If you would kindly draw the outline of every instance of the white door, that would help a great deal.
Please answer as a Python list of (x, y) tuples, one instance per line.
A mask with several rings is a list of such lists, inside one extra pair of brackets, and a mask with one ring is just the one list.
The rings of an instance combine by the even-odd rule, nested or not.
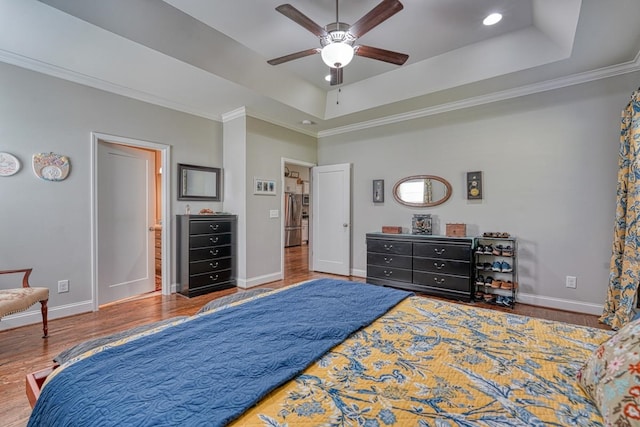
[(319, 166), (312, 168), (312, 186), (313, 190), (312, 213), (312, 269), (316, 271), (348, 276), (350, 272), (351, 232), (351, 225), (350, 204), (351, 200), (350, 187), (350, 164), (341, 164), (337, 165)]
[(155, 223), (155, 185), (154, 180), (155, 152), (99, 141), (98, 145), (97, 178), (97, 256), (98, 304), (103, 304), (155, 290), (154, 261), (154, 233), (150, 229)]

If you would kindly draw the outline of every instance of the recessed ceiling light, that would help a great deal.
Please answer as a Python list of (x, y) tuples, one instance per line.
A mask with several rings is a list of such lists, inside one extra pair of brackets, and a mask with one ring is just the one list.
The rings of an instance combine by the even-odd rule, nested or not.
[(493, 13), (489, 15), (483, 20), (483, 25), (489, 26), (493, 25), (501, 21), (502, 17), (502, 14), (498, 13)]
[(325, 80), (328, 82), (332, 81), (331, 80), (331, 74), (329, 74), (325, 76)]
[(306, 125), (313, 125), (316, 123), (312, 121), (307, 119), (305, 119), (301, 121), (301, 124)]

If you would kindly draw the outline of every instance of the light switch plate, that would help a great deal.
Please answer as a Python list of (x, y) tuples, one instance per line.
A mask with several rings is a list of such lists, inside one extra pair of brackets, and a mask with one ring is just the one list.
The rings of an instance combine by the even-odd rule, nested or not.
[(273, 218), (278, 218), (279, 216), (279, 210), (270, 210), (270, 216), (268, 217)]

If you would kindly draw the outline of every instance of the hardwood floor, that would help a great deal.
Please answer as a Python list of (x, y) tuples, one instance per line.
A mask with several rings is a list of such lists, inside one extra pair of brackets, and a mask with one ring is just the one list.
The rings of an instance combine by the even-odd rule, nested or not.
[[(210, 300), (237, 292), (243, 292), (243, 289), (231, 289), (188, 299), (180, 295), (163, 296), (157, 293), (101, 307), (99, 311), (49, 321), (49, 338), (41, 339), (41, 323), (0, 332), (0, 426), (25, 426), (31, 411), (25, 392), (25, 377), (27, 373), (33, 372), (50, 366), (54, 356), (66, 348), (89, 339), (110, 334), (136, 326), (180, 315), (191, 315)], [(305, 280), (326, 277), (342, 277), (308, 271), (308, 246), (286, 248), (284, 279), (261, 286), (267, 288), (280, 288)], [(598, 323), (596, 316), (567, 312), (520, 304), (516, 304), (515, 310), (506, 309), (502, 310), (530, 316), (607, 329), (609, 328)], [(365, 278), (349, 277), (350, 280), (363, 282)]]

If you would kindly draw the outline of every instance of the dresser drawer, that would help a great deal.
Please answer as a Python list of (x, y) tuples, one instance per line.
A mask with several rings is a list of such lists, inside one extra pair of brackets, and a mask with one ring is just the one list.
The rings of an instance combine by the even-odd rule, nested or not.
[(214, 272), (203, 274), (193, 275), (189, 277), (189, 289), (211, 285), (227, 281), (231, 278), (231, 270), (226, 270), (218, 272)]
[(375, 265), (385, 267), (392, 267), (408, 269), (412, 269), (412, 257), (399, 255), (387, 254), (375, 253), (369, 252), (367, 255), (367, 265)]
[(444, 243), (414, 243), (413, 248), (413, 255), (419, 257), (450, 259), (459, 259), (466, 260), (471, 258), (471, 245), (455, 245)]
[(412, 242), (404, 242), (388, 240), (375, 240), (371, 239), (367, 241), (367, 252), (383, 253), (401, 255), (412, 255)]
[(212, 272), (229, 269), (231, 266), (231, 258), (223, 258), (221, 259), (213, 259), (204, 261), (192, 262), (190, 264), (190, 275)]
[(190, 224), (190, 229), (189, 231), (191, 235), (198, 234), (227, 233), (231, 231), (231, 222), (227, 221), (209, 221), (204, 220), (200, 221), (192, 221)]
[(225, 233), (223, 234), (211, 234), (191, 236), (190, 235), (189, 242), (191, 248), (198, 248), (215, 246), (220, 245), (227, 245), (231, 243), (231, 233)]
[(430, 273), (418, 271), (413, 271), (413, 283), (431, 287), (456, 291), (461, 291), (466, 293), (470, 293), (470, 284), (469, 277), (453, 276), (442, 274)]
[(197, 249), (193, 249), (189, 251), (189, 261), (191, 262), (207, 260), (228, 257), (231, 255), (231, 246), (221, 246), (219, 247), (214, 247)]
[(404, 269), (391, 267), (384, 267), (380, 266), (368, 265), (367, 268), (367, 276), (396, 281), (407, 282), (412, 282), (412, 271)]
[(471, 272), (470, 270), (470, 262), (448, 260), (444, 259), (428, 258), (421, 258), (413, 257), (413, 268), (418, 271), (431, 272), (439, 274), (452, 274), (466, 277), (470, 277)]

